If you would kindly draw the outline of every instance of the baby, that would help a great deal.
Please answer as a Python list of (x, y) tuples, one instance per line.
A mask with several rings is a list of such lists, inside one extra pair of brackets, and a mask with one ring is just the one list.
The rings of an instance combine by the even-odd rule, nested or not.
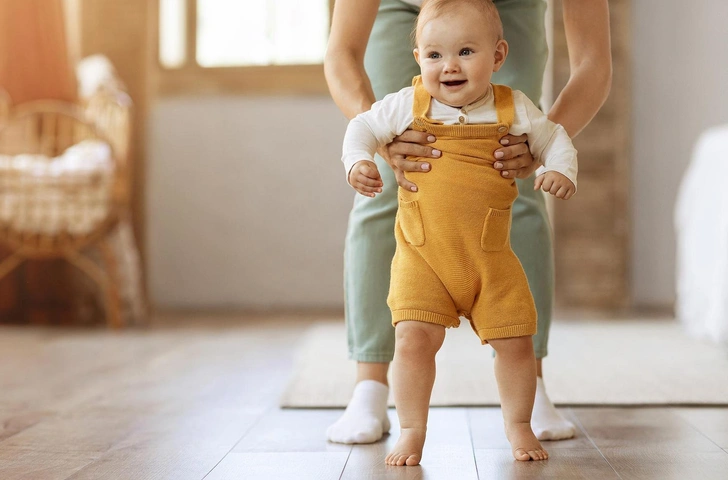
[(395, 234), (397, 246), (393, 260), (388, 301), (395, 327), (396, 343), (393, 365), (393, 391), (401, 428), (400, 438), (385, 460), (388, 465), (419, 465), (425, 440), (430, 397), (435, 377), (435, 356), (443, 342), (446, 328), (459, 326), (461, 316), (467, 318), (483, 344), (488, 343), (496, 350), (495, 368), (507, 436), (516, 460), (543, 460), (549, 457), (530, 428), (536, 385), (536, 365), (531, 336), (536, 333), (536, 310), (523, 268), (510, 246), (511, 207), (518, 194), (515, 180), (502, 177), (494, 167), (494, 153), (502, 136), (527, 134), (532, 155), (542, 162), (534, 186), (566, 200), (576, 192), (576, 152), (564, 128), (551, 122), (522, 92), (490, 83), (491, 75), (503, 66), (508, 50), (498, 13), (491, 0), (426, 0), (416, 23), (414, 55), (422, 71), (411, 86), (386, 97), (350, 122), (344, 140), (343, 159), (350, 183), (359, 193), (372, 197), (381, 191), (381, 178), (372, 157), (375, 151), (409, 128), (433, 134), (437, 139), (433, 146), (443, 153), (428, 173), (407, 173), (407, 178), (419, 186), (411, 191), (400, 188)]

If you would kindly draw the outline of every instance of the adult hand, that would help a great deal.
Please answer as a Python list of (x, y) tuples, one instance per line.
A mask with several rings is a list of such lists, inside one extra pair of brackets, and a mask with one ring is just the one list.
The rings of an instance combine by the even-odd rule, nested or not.
[(438, 158), (442, 155), (440, 151), (429, 146), (426, 144), (435, 142), (436, 138), (430, 134), (413, 130), (408, 130), (397, 137), (389, 144), (379, 149), (378, 153), (383, 157), (393, 170), (398, 184), (401, 187), (411, 191), (417, 191), (417, 186), (405, 178), (404, 172), (430, 172), (431, 166), (428, 162), (408, 160), (407, 156), (415, 157)]
[(526, 134), (518, 136), (508, 135), (504, 136), (501, 140), (502, 147), (494, 151), (495, 159), (494, 168), (501, 171), (502, 176), (508, 178), (527, 178), (538, 169), (540, 165), (531, 155), (527, 141)]

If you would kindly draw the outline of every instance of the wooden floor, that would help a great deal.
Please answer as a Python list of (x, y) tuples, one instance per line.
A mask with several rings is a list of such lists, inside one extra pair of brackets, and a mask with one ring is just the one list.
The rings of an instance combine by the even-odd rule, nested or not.
[(453, 479), (652, 479), (707, 480), (728, 478), (728, 408), (569, 408), (561, 410), (580, 427), (576, 439), (545, 444), (551, 456), (547, 462), (515, 463), (503, 434), (499, 409), (489, 408), (433, 408), (422, 467), (385, 467), (383, 458), (396, 439), (397, 428), (395, 411), (390, 412), (394, 433), (375, 445), (351, 446), (326, 443), (324, 429), (340, 415), (342, 410), (281, 410), (276, 405), (292, 367), (296, 343), (308, 325), (322, 317), (294, 316), (175, 316), (158, 317), (151, 329), (120, 331), (0, 327), (0, 480), (129, 479), (211, 480), (234, 479)]

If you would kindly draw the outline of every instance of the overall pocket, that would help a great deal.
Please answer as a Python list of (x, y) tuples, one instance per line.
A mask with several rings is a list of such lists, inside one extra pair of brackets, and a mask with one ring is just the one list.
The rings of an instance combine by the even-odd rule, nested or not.
[(409, 201), (411, 202), (400, 201), (398, 209), (398, 218), (401, 230), (407, 243), (413, 246), (422, 246), (425, 242), (425, 236), (423, 223), (419, 208), (418, 201)]
[(481, 240), (481, 246), (484, 251), (489, 252), (500, 251), (504, 249), (509, 239), (509, 235), (511, 219), (511, 209), (502, 210), (490, 208), (485, 218)]

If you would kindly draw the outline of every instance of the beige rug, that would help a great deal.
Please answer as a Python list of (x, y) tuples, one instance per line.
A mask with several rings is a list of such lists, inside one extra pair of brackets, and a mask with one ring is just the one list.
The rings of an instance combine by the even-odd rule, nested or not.
[[(723, 347), (686, 337), (679, 324), (672, 320), (602, 320), (585, 322), (561, 321), (552, 326), (548, 356), (544, 363), (544, 376), (549, 393), (554, 403), (562, 405), (728, 405), (728, 351)], [(320, 323), (313, 326), (302, 340), (293, 375), (281, 401), (281, 406), (297, 408), (326, 407), (345, 407), (351, 395), (355, 379), (355, 362), (347, 360), (345, 327), (342, 323)], [(465, 321), (460, 328), (448, 330), (444, 345), (437, 357), (438, 372), (431, 403), (435, 406), (482, 406), (499, 405), (493, 370), (492, 348), (481, 345)]]

